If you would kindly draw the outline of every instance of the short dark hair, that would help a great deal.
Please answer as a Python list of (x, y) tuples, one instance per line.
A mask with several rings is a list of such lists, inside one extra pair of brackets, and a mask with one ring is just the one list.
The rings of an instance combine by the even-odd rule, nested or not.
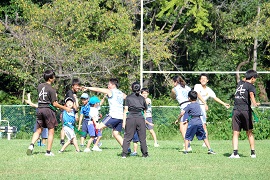
[(189, 97), (191, 101), (196, 101), (197, 99), (197, 92), (193, 90), (191, 90), (190, 92), (189, 90), (188, 97)]
[(119, 83), (118, 79), (114, 78), (112, 78), (108, 81), (113, 84), (118, 88), (119, 87)]
[(204, 73), (201, 73), (200, 76), (200, 78), (203, 76), (207, 77), (208, 80), (209, 78), (208, 74)]
[(75, 79), (72, 79), (72, 86), (77, 85), (81, 85), (81, 81), (77, 78), (73, 78)]
[(149, 89), (147, 88), (142, 88), (141, 91), (141, 93), (145, 92), (149, 93)]
[(254, 70), (251, 69), (249, 70), (245, 73), (245, 76), (246, 80), (250, 80), (252, 77), (256, 79), (258, 77), (258, 73)]
[(46, 82), (50, 79), (53, 79), (55, 76), (55, 74), (53, 70), (46, 70), (43, 75), (43, 77)]

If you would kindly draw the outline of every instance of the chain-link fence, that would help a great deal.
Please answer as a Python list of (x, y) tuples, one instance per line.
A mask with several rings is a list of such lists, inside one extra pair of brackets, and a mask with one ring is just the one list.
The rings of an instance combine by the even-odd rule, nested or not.
[[(36, 109), (30, 106), (26, 105), (0, 105), (0, 120), (5, 120), (9, 121), (9, 126), (15, 126), (19, 132), (32, 133), (36, 120)], [(166, 136), (172, 136), (178, 133), (178, 126), (173, 125), (179, 114), (180, 110), (179, 106), (152, 106), (153, 120), (155, 125), (155, 129), (156, 133), (160, 135), (166, 134)], [(226, 130), (230, 133), (231, 129), (230, 125), (231, 119), (230, 115), (232, 110), (227, 110), (227, 111), (223, 109), (221, 112), (217, 109), (211, 108), (208, 112), (208, 121), (212, 126), (209, 127), (211, 132), (216, 132), (212, 134), (217, 135), (219, 131), (225, 131), (225, 130), (220, 130), (222, 123), (224, 124)], [(266, 107), (264, 108), (260, 108), (256, 110), (260, 120), (259, 123), (255, 124), (255, 129), (259, 130), (258, 134), (261, 134), (268, 129), (269, 129), (265, 122), (270, 123), (270, 107)], [(101, 106), (101, 113), (104, 117), (108, 112), (108, 106)], [(60, 124), (59, 116), (61, 112), (59, 109), (57, 112), (57, 117)], [(7, 126), (3, 121), (0, 126)], [(270, 132), (264, 136), (269, 137)], [(216, 137), (220, 139), (220, 136)]]

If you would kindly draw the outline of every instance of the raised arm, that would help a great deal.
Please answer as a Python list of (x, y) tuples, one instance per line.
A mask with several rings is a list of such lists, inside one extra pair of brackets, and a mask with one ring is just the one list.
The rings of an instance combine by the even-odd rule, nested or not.
[(224, 102), (217, 97), (215, 97), (214, 100), (223, 105), (228, 109), (229, 107), (230, 109), (230, 105)]
[(110, 89), (103, 88), (93, 87), (83, 87), (84, 92), (86, 90), (88, 90), (98, 92), (105, 94), (107, 94), (108, 97), (111, 97), (112, 95), (112, 93)]

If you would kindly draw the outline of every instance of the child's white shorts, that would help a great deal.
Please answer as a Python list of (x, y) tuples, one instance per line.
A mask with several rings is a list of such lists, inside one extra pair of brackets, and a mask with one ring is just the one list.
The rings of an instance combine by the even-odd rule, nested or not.
[(71, 139), (76, 138), (75, 132), (74, 129), (69, 128), (71, 127), (64, 126), (64, 130), (65, 134), (68, 139), (69, 140), (73, 140)]

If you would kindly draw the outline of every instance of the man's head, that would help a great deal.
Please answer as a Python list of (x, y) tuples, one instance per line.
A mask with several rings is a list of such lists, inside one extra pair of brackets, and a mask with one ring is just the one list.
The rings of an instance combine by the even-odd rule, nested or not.
[(208, 79), (208, 75), (204, 73), (203, 72), (200, 76), (200, 80), (199, 80), (202, 86), (203, 84), (203, 86), (206, 85), (209, 80)]
[(43, 75), (43, 77), (46, 82), (50, 79), (54, 80), (55, 78), (55, 74), (53, 70), (46, 70)]
[(258, 75), (256, 71), (251, 69), (252, 70), (248, 70), (245, 74), (245, 78), (247, 81), (251, 81), (252, 84), (255, 83), (256, 79), (257, 79)]
[(68, 108), (72, 108), (74, 104), (73, 99), (69, 97), (65, 99), (65, 103)]
[(119, 81), (115, 78), (111, 78), (109, 81), (108, 85), (108, 89), (112, 89), (120, 87), (119, 86)]
[(147, 98), (149, 94), (149, 92), (148, 88), (142, 88), (141, 91), (141, 95), (145, 98)]
[(189, 90), (188, 96), (191, 101), (196, 101), (197, 99), (197, 92), (193, 90), (191, 90), (190, 92)]
[(81, 88), (81, 83), (79, 79), (78, 78), (74, 78), (72, 81), (72, 89), (74, 92), (78, 92)]

